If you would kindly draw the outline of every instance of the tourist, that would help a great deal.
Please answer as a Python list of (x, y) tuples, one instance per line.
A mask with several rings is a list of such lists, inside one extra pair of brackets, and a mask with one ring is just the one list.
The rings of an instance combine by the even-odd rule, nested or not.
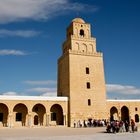
[(109, 121), (107, 124), (106, 131), (109, 133), (111, 133), (111, 126)]
[(125, 129), (127, 133), (129, 130), (129, 124), (127, 120), (125, 122)]
[(134, 132), (135, 123), (133, 119), (131, 119), (131, 132), (135, 133)]

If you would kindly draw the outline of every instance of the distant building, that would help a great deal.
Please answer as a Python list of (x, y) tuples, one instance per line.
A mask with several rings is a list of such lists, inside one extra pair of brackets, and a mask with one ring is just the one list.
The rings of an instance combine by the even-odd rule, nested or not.
[(128, 120), (133, 119), (137, 122), (139, 122), (140, 108), (140, 100), (106, 100), (106, 89), (104, 75), (103, 55), (101, 52), (97, 52), (96, 47), (96, 38), (91, 36), (91, 29), (90, 24), (86, 23), (83, 19), (79, 18), (74, 18), (67, 29), (67, 36), (66, 40), (63, 44), (62, 49), (63, 52), (61, 57), (58, 60), (58, 86), (57, 97), (51, 97), (29, 96), (0, 96), (0, 127), (15, 127), (26, 126), (30, 127), (39, 126), (48, 126), (61, 125), (73, 127), (75, 121), (82, 120), (98, 119), (121, 120)]

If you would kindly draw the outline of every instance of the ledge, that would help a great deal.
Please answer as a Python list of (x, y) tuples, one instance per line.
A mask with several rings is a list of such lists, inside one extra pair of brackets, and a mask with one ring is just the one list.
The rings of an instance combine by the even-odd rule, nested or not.
[(135, 99), (137, 100), (133, 99), (126, 100), (118, 99), (114, 100), (116, 99), (108, 99), (107, 102), (140, 102), (140, 99)]
[(0, 100), (26, 100), (41, 101), (68, 101), (68, 97), (53, 97), (39, 96), (10, 96), (0, 95)]

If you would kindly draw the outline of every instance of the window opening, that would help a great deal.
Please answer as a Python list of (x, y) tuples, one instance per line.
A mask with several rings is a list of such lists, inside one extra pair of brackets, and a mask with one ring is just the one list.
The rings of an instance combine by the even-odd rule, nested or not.
[(22, 113), (16, 113), (16, 121), (22, 121)]
[(82, 28), (80, 31), (80, 36), (83, 36), (84, 38), (84, 30)]
[(137, 113), (135, 116), (135, 122), (139, 122), (139, 115)]
[(51, 121), (56, 121), (56, 114), (57, 113), (53, 112), (51, 114)]
[(91, 101), (92, 100), (88, 99), (88, 106), (91, 106)]
[(89, 69), (90, 68), (86, 67), (86, 74), (89, 74)]
[(90, 82), (87, 82), (87, 88), (90, 89)]

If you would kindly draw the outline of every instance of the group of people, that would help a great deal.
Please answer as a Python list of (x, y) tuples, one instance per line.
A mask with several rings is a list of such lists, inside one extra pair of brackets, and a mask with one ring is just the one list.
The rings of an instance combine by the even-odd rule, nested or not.
[(130, 122), (126, 120), (127, 121), (118, 121), (116, 120), (108, 122), (107, 123), (106, 129), (108, 133), (112, 133), (125, 132), (133, 132), (133, 134), (135, 130), (136, 132), (138, 128), (137, 127), (135, 124), (134, 120), (132, 118)]
[(91, 127), (105, 127), (106, 125), (106, 130), (108, 133), (112, 133), (125, 132), (133, 132), (133, 133), (138, 130), (138, 127), (136, 125), (134, 120), (132, 118), (130, 122), (126, 120), (127, 121), (117, 121), (119, 120), (108, 121), (104, 119), (102, 120), (90, 119), (88, 120), (82, 120), (84, 121), (80, 120), (76, 121), (74, 119), (74, 128)]
[(98, 126), (99, 127), (106, 126), (107, 122), (107, 121), (103, 119), (103, 120), (89, 119), (90, 120), (85, 120), (81, 121), (83, 120), (78, 120), (77, 123), (74, 119), (74, 128), (79, 127), (77, 128), (84, 127), (97, 127)]

